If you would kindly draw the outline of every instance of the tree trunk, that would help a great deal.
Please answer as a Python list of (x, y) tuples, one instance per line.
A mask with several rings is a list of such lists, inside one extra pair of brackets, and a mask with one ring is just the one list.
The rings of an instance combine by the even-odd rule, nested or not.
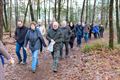
[(12, 36), (11, 32), (12, 20), (12, 0), (10, 0), (10, 38)]
[(86, 21), (84, 22), (88, 23), (88, 0), (86, 0)]
[(27, 4), (27, 6), (25, 12), (24, 19), (23, 23), (25, 24), (26, 22), (26, 18), (27, 14), (30, 1), (31, 0), (29, 0)]
[(83, 16), (85, 3), (86, 0), (84, 0), (83, 3), (81, 15), (81, 25), (83, 21)]
[(3, 0), (0, 0), (0, 40), (2, 40), (3, 36)]
[(109, 11), (109, 47), (112, 48), (114, 47), (114, 34), (113, 21), (113, 8), (114, 0), (110, 0)]
[(103, 26), (103, 12), (104, 4), (103, 6), (104, 2), (103, 1), (105, 0), (102, 0), (101, 9), (101, 23)]
[(18, 15), (18, 0), (14, 0), (15, 4), (15, 19), (16, 27), (17, 27)]
[(95, 9), (96, 5), (96, 0), (94, 0), (93, 12), (92, 20), (92, 24), (93, 26), (95, 14), (95, 11), (96, 7)]
[(68, 23), (68, 18), (69, 6), (69, 0), (67, 0), (67, 7), (66, 16), (66, 20)]
[(50, 8), (51, 10), (50, 0), (49, 1), (49, 7), (48, 18), (48, 24), (50, 24), (50, 11), (51, 13)]
[(45, 28), (47, 26), (46, 23), (46, 0), (44, 0), (44, 10), (45, 22)]
[(38, 0), (37, 5), (37, 19), (40, 19), (40, 0)]
[(6, 3), (7, 5), (6, 0), (4, 0), (4, 14), (5, 26), (4, 25), (5, 32), (8, 32), (9, 31), (8, 20), (7, 12), (6, 7)]
[(57, 11), (56, 8), (57, 4), (57, 0), (55, 0), (55, 4), (54, 5), (55, 9), (54, 10), (54, 15), (56, 21), (57, 16), (56, 15)]
[(120, 33), (119, 20), (119, 7), (118, 2), (119, 4), (118, 0), (116, 0), (116, 22), (117, 34), (117, 40), (119, 45), (120, 43)]
[(73, 7), (72, 3), (73, 5), (73, 0), (70, 0), (70, 22), (73, 22), (74, 15), (73, 14)]
[(61, 11), (61, 0), (58, 0), (58, 22), (60, 23)]
[(29, 0), (30, 4), (30, 8), (31, 20), (34, 21), (35, 21), (33, 9), (31, 0)]
[(107, 7), (106, 18), (105, 28), (107, 28), (109, 19), (109, 13), (108, 15), (109, 9), (109, 0), (107, 0)]

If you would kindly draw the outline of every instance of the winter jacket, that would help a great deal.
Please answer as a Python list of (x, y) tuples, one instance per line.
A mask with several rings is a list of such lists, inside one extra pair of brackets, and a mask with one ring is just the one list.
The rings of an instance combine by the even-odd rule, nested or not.
[(25, 37), (28, 30), (28, 28), (24, 26), (20, 28), (18, 27), (16, 28), (15, 33), (15, 38), (18, 43), (22, 45), (24, 44)]
[(83, 38), (83, 31), (84, 29), (82, 25), (78, 25), (78, 23), (75, 28), (76, 35), (82, 36)]
[(60, 28), (62, 32), (63, 38), (63, 42), (69, 42), (70, 40), (70, 38), (72, 34), (72, 32), (69, 27), (65, 26), (67, 27), (64, 27)]
[(29, 29), (26, 35), (25, 40), (24, 47), (26, 47), (29, 40), (29, 47), (31, 51), (39, 50), (42, 46), (41, 47), (41, 43), (45, 48), (46, 46), (45, 42), (39, 30), (37, 28), (34, 30), (30, 29), (30, 31)]
[(47, 36), (46, 37), (49, 42), (51, 42), (51, 38), (52, 39), (56, 42), (55, 43), (53, 47), (54, 51), (56, 50), (60, 50), (62, 42), (63, 42), (63, 37), (61, 29), (59, 28), (56, 30), (55, 30), (51, 28), (52, 29), (48, 29)]
[[(10, 59), (10, 55), (9, 54), (6, 50), (4, 46), (0, 40), (0, 54), (3, 56), (8, 60)], [(5, 80), (4, 74), (4, 70), (1, 58), (0, 61), (0, 80)]]
[(97, 24), (95, 27), (94, 25), (92, 32), (95, 33), (99, 33), (99, 26)]

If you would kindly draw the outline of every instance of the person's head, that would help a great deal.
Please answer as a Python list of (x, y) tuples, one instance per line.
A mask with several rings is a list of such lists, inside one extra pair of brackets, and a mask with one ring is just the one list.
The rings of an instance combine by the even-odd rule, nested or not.
[(40, 19), (39, 18), (37, 22), (40, 26), (42, 24), (42, 20)]
[(68, 24), (71, 26), (73, 26), (73, 23), (71, 22)]
[(53, 22), (53, 26), (52, 26), (54, 30), (56, 30), (60, 27), (59, 26), (58, 22), (54, 21), (56, 22)]
[(66, 27), (67, 26), (67, 22), (66, 21), (62, 21), (61, 25), (62, 27)]
[(36, 22), (34, 20), (32, 23), (31, 21), (30, 28), (33, 30), (35, 30), (36, 26)]
[(23, 27), (23, 21), (22, 20), (18, 20), (17, 23), (18, 27), (21, 27), (19, 28)]

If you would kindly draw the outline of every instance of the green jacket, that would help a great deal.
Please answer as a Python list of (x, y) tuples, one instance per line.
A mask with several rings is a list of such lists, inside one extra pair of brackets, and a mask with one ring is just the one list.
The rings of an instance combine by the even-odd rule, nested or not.
[(54, 50), (60, 50), (61, 44), (62, 46), (63, 38), (62, 33), (60, 28), (56, 29), (58, 30), (50, 29), (48, 29), (47, 36), (46, 37), (49, 42), (51, 42), (51, 40), (52, 38), (55, 42), (54, 46)]

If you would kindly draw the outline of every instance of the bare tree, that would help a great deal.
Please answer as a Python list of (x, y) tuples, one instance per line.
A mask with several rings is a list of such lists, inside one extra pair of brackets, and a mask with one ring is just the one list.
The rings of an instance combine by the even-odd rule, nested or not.
[(2, 40), (3, 36), (3, 0), (0, 0), (0, 40)]
[(113, 21), (113, 8), (114, 0), (110, 0), (109, 11), (109, 47), (112, 48), (114, 47), (114, 34)]
[(119, 45), (120, 43), (120, 33), (119, 20), (119, 7), (118, 2), (119, 4), (118, 0), (116, 0), (116, 22), (117, 34), (117, 38)]
[(95, 15), (95, 11), (96, 7), (95, 9), (96, 5), (96, 0), (94, 0), (93, 12), (92, 20), (92, 24), (93, 26)]

